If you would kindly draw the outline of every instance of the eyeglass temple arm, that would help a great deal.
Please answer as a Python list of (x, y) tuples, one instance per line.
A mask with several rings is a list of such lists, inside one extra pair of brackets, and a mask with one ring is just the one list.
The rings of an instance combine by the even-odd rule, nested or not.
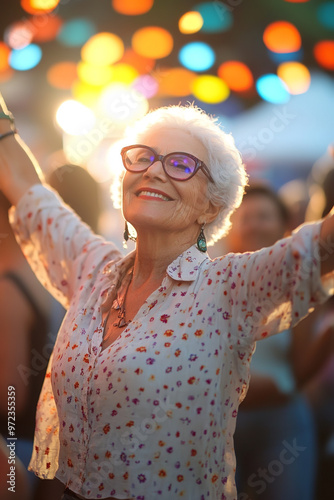
[(214, 181), (209, 170), (207, 166), (202, 162), (201, 165), (201, 167), (204, 172), (207, 176), (211, 182), (215, 182)]

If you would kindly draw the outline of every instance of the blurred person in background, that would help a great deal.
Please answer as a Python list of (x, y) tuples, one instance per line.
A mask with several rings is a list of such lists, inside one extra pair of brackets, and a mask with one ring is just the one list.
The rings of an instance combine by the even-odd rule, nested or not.
[[(10, 203), (0, 190), (0, 322), (1, 338), (0, 361), (0, 429), (3, 436), (8, 436), (7, 427), (8, 423), (7, 394), (9, 386), (15, 386), (15, 436), (17, 437), (16, 452), (23, 464), (27, 468), (32, 453), (36, 406), (44, 378), (48, 360), (52, 350), (55, 334), (50, 323), (52, 304), (56, 302), (36, 278), (16, 241), (14, 234), (8, 220), (8, 211)], [(33, 473), (29, 472), (31, 495), (39, 480)], [(58, 323), (55, 328), (60, 328)]]
[(46, 181), (52, 188), (56, 190), (66, 204), (67, 204), (78, 214), (82, 221), (90, 226), (94, 233), (99, 234), (99, 220), (102, 209), (102, 194), (101, 187), (88, 171), (82, 167), (74, 164), (66, 164), (53, 169), (46, 177)]
[[(323, 358), (328, 360), (324, 364), (320, 362), (318, 367), (314, 367), (315, 360), (311, 352), (309, 355), (308, 364), (310, 372), (314, 372), (314, 368), (318, 369), (318, 374), (307, 383), (305, 391), (314, 412), (318, 442), (318, 462), (316, 486), (316, 499), (323, 500), (332, 500), (334, 496), (334, 486), (332, 476), (334, 469), (334, 344), (334, 298), (332, 297), (322, 305), (316, 307), (312, 313), (298, 324), (295, 328), (301, 343), (308, 337), (322, 339)], [(332, 155), (332, 163), (327, 162), (328, 167), (317, 186), (318, 190), (314, 190), (316, 201), (321, 199), (321, 204), (311, 201), (312, 207), (312, 220), (328, 215), (334, 202), (334, 166), (333, 161), (334, 151), (331, 147), (329, 151)], [(318, 196), (319, 188), (323, 196)]]
[[(317, 463), (316, 458), (316, 438), (312, 412), (305, 397), (300, 393), (300, 387), (313, 377), (330, 356), (330, 349), (333, 334), (324, 333), (319, 339), (309, 332), (303, 331), (302, 322), (297, 327), (298, 331), (287, 330), (258, 343), (251, 364), (251, 378), (248, 393), (239, 410), (235, 435), (235, 445), (237, 464), (236, 481), (240, 500), (278, 500), (315, 499), (314, 492)], [(232, 252), (255, 251), (272, 245), (283, 237), (290, 226), (290, 216), (287, 208), (278, 195), (266, 185), (254, 185), (247, 188), (241, 205), (232, 217), (232, 228), (223, 244)], [(299, 447), (293, 460), (280, 462), (284, 449), (295, 444)], [(276, 276), (271, 276), (274, 283)]]

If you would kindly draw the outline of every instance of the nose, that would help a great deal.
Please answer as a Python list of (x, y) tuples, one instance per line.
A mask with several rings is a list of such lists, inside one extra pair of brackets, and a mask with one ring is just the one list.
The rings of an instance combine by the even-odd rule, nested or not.
[(164, 171), (162, 163), (163, 156), (159, 155), (160, 156), (157, 156), (154, 162), (148, 168), (144, 174), (144, 176), (155, 177), (165, 181), (167, 180), (167, 177)]

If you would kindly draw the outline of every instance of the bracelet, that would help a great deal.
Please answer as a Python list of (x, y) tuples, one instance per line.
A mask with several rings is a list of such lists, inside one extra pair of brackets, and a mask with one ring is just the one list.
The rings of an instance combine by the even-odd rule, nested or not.
[(15, 135), (17, 132), (17, 130), (15, 129), (0, 135), (0, 141), (6, 137), (13, 135)]

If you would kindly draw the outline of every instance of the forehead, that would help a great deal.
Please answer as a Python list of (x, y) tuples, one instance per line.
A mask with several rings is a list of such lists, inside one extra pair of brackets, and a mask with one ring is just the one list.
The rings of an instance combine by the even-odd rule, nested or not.
[(160, 154), (166, 154), (179, 151), (189, 153), (195, 156), (206, 163), (207, 161), (207, 153), (206, 149), (198, 139), (185, 130), (176, 128), (162, 128), (160, 129), (146, 132), (140, 139), (141, 143), (151, 147), (156, 150)]

